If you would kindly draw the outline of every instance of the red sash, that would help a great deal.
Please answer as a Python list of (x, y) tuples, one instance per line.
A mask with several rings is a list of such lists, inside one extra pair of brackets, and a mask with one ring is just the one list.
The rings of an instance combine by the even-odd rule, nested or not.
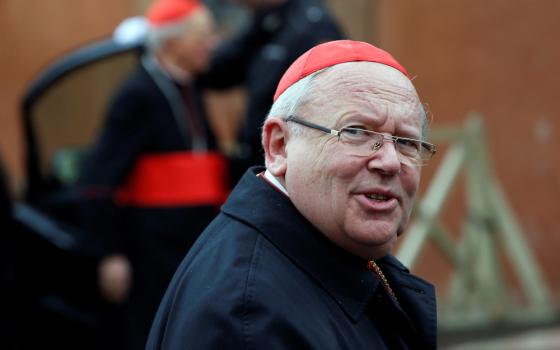
[(132, 173), (124, 185), (117, 191), (116, 198), (117, 203), (123, 205), (147, 207), (170, 206), (178, 206), (221, 205), (225, 200), (228, 194), (227, 185), (227, 169), (224, 157), (216, 152), (202, 152), (198, 153), (186, 152), (169, 153), (148, 155), (141, 157), (136, 163)]

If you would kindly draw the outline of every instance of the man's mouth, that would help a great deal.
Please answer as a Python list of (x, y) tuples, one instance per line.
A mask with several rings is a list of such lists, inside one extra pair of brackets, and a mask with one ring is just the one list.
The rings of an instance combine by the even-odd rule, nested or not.
[(372, 191), (365, 191), (361, 193), (356, 197), (361, 204), (366, 210), (379, 211), (388, 211), (395, 210), (399, 205), (400, 200), (398, 196), (391, 192), (387, 190), (376, 190)]
[(365, 194), (365, 195), (368, 199), (380, 201), (386, 201), (390, 199), (392, 197), (384, 196), (386, 195), (374, 194)]

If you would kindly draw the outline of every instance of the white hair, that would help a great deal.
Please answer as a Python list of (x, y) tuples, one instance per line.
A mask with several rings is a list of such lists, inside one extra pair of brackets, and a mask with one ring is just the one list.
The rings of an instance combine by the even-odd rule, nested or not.
[[(286, 89), (273, 104), (268, 114), (267, 118), (276, 117), (284, 119), (292, 115), (297, 114), (299, 108), (305, 105), (309, 102), (310, 92), (312, 89), (312, 81), (322, 72), (331, 67), (329, 67), (313, 73), (301, 79)], [(290, 124), (290, 131), (297, 134), (303, 129), (294, 124)]]
[(146, 48), (151, 52), (156, 52), (160, 49), (164, 42), (171, 38), (175, 38), (181, 36), (184, 32), (186, 28), (188, 20), (184, 20), (177, 23), (167, 25), (159, 26), (150, 26), (147, 33), (146, 38)]
[[(313, 73), (301, 79), (287, 88), (272, 105), (266, 119), (274, 117), (285, 119), (292, 115), (296, 115), (301, 107), (305, 105), (309, 102), (310, 92), (312, 89), (312, 82), (319, 73), (331, 67), (326, 68)], [(288, 127), (292, 135), (301, 135), (305, 129), (294, 123), (288, 123)], [(264, 142), (264, 127), (262, 127), (261, 142)], [(265, 166), (268, 166), (268, 162), (265, 157)]]

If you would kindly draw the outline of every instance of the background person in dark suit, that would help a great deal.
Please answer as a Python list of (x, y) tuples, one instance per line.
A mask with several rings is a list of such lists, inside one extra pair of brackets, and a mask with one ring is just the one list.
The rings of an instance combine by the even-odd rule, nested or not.
[(224, 89), (236, 86), (245, 86), (247, 93), (247, 102), (245, 118), (237, 137), (237, 147), (232, 152), (232, 181), (234, 185), (249, 166), (262, 164), (264, 160), (260, 140), (262, 124), (271, 105), (275, 89), (283, 73), (296, 58), (312, 47), (323, 42), (342, 38), (342, 33), (322, 0), (237, 0), (232, 2), (238, 3), (249, 9), (252, 17), (244, 27), (230, 39), (219, 45), (213, 57), (210, 69), (203, 79), (204, 85), (216, 89)]

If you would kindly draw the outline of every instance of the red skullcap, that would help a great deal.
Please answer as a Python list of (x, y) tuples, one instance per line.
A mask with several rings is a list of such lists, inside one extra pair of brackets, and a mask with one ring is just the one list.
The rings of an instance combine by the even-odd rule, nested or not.
[(349, 62), (364, 61), (381, 63), (392, 67), (398, 70), (408, 77), (406, 69), (392, 57), (389, 53), (374, 46), (368, 43), (358, 41), (346, 40), (339, 40), (323, 43), (312, 48), (295, 60), (284, 74), (279, 83), (273, 100), (276, 101), (281, 94), (292, 85), (301, 79), (319, 70), (342, 63)]
[(171, 24), (181, 21), (194, 12), (200, 7), (202, 6), (198, 0), (155, 0), (146, 12), (146, 16), (150, 24), (156, 26)]

